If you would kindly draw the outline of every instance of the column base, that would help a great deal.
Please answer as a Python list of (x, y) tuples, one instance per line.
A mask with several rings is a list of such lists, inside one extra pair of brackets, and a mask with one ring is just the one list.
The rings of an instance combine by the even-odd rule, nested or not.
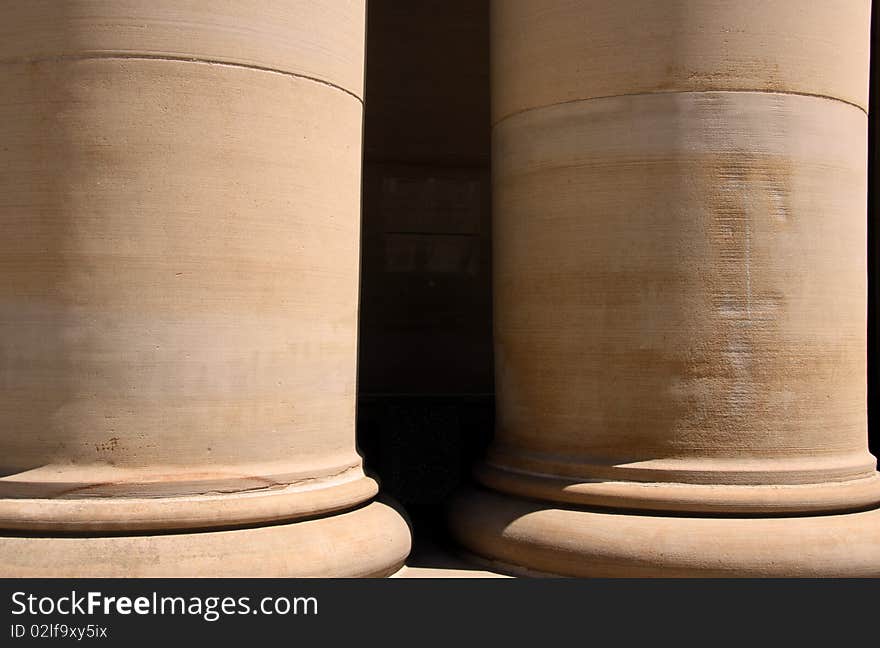
[(494, 569), (520, 575), (590, 577), (880, 577), (880, 508), (861, 512), (795, 517), (699, 517), (656, 513), (614, 512), (609, 510), (574, 508), (517, 498), (486, 490), (473, 490), (462, 494), (453, 504), (449, 521), (454, 538), (471, 552), (486, 561)]
[(259, 527), (205, 532), (115, 536), (60, 536), (18, 535), (0, 531), (0, 577), (82, 578), (100, 577), (387, 577), (401, 569), (410, 549), (410, 530), (401, 515), (386, 503), (374, 502), (350, 511), (319, 518)]

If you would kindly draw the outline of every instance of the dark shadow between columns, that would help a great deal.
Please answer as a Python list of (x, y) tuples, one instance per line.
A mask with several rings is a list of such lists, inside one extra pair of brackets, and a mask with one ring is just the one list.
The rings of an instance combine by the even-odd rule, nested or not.
[(880, 4), (874, 2), (873, 7), (871, 33), (871, 58), (869, 112), (869, 167), (868, 226), (868, 285), (869, 289), (868, 312), (868, 410), (869, 448), (876, 458), (880, 453), (880, 412), (877, 405), (877, 391), (880, 386), (877, 357), (878, 345), (880, 341), (880, 326), (878, 326), (877, 305), (880, 298), (880, 281), (878, 281), (878, 258), (880, 247), (878, 243), (877, 226), (878, 211), (880, 207), (880, 138), (880, 16)]
[(453, 492), (470, 478), (470, 470), (490, 442), (494, 419), (492, 343), (488, 11), (488, 0), (372, 0), (368, 4), (368, 21), (362, 219), (362, 246), (359, 360), (358, 443), (368, 469), (381, 481), (383, 492), (402, 503), (412, 520), (417, 541), (415, 555), (418, 563), (419, 542), (442, 543), (445, 530), (442, 512)]

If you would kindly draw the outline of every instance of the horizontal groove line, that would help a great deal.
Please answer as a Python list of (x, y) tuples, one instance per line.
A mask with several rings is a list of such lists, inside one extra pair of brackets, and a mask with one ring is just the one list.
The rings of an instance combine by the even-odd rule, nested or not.
[(854, 102), (832, 96), (815, 93), (756, 89), (714, 89), (710, 90), (675, 90), (617, 94), (568, 100), (550, 104), (521, 109), (506, 115), (491, 124), (493, 128), (507, 120), (522, 114), (568, 104), (586, 102), (597, 100), (630, 97), (659, 95), (727, 93), (748, 93), (786, 95), (825, 99), (842, 103), (853, 107), (867, 115), (867, 110)]
[(103, 60), (146, 60), (180, 62), (199, 63), (209, 65), (217, 65), (280, 74), (286, 76), (308, 80), (343, 92), (354, 98), (363, 105), (363, 99), (353, 92), (343, 87), (322, 79), (308, 75), (265, 66), (199, 57), (160, 55), (154, 55), (142, 53), (134, 54), (127, 54), (119, 52), (109, 52), (78, 55), (63, 55), (51, 57), (7, 59), (0, 61), (0, 64), (21, 64), (72, 61)]

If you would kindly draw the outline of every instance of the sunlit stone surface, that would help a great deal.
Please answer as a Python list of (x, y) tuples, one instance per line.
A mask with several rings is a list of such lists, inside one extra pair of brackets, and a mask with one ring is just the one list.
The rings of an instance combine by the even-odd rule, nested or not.
[(260, 3), (196, 0), (37, 0), (3, 5), (0, 35), (0, 471), (0, 576), (383, 576), (398, 570), (409, 550), (409, 532), (403, 519), (386, 505), (370, 502), (378, 487), (362, 470), (354, 433), (365, 1), (323, 0)]
[(466, 495), (453, 507), (452, 531), (471, 552), (518, 572), (588, 576), (880, 576), (880, 480), (866, 440), (866, 151), (869, 0), (830, 2), (686, 0), (654, 1), (495, 0), (492, 11), (495, 353), (498, 412), (495, 444), (477, 475), (487, 490)]

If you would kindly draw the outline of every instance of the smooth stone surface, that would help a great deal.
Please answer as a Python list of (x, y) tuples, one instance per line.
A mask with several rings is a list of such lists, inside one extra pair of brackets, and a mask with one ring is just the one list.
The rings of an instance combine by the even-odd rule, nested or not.
[(866, 443), (866, 101), (870, 2), (799, 3), (784, 1), (497, 0), (492, 4), (494, 313), (497, 410), (495, 439), (477, 479), (495, 491), (471, 492), (452, 506), (452, 532), (468, 550), (519, 573), (588, 576), (877, 576), (880, 569), (880, 479)]
[(261, 0), (258, 11), (252, 3), (236, 0), (30, 0), (5, 4), (0, 29), (0, 62), (29, 62), (62, 58), (153, 58), (222, 63), (274, 70), (322, 80), (363, 99), (365, 11), (365, 0)]
[(763, 518), (731, 517), (709, 518), (618, 513), (557, 507), (485, 491), (470, 491), (453, 505), (450, 523), (455, 539), (483, 558), (490, 569), (524, 576), (712, 578), (723, 577), (880, 577), (880, 509), (839, 515)]
[[(0, 240), (0, 353), (4, 368), (0, 403), (2, 472), (0, 498), (69, 498), (72, 510), (88, 507), (82, 497), (189, 497), (221, 492), (286, 489), (287, 516), (338, 509), (315, 489), (364, 478), (354, 442), (361, 117), (360, 101), (341, 91), (306, 79), (234, 67), (172, 61), (99, 59), (6, 65), (0, 115), (4, 138), (0, 191), (4, 235)], [(202, 508), (180, 515), (174, 525), (210, 515)], [(364, 480), (360, 500), (368, 499), (376, 487)], [(322, 510), (305, 500), (325, 500)]]
[(71, 0), (62, 3), (37, 1), (7, 7), (0, 30), (0, 225), (0, 530), (0, 576), (383, 576), (398, 571), (409, 548), (409, 529), (400, 515), (388, 506), (369, 503), (378, 486), (364, 474), (354, 431), (357, 342), (365, 6), (363, 0), (269, 0), (257, 10), (240, 0)]
[[(847, 509), (880, 501), (880, 482), (865, 444), (866, 303), (865, 113), (843, 102), (788, 94), (710, 92), (638, 95), (568, 103), (517, 115), (496, 126), (494, 141), (495, 336), (498, 432), (488, 460), (496, 475), (491, 486), (540, 497), (531, 486), (507, 487), (516, 481), (548, 480), (770, 486), (815, 484), (815, 503), (793, 490), (729, 498), (723, 508), (732, 511), (786, 510), (801, 502), (807, 510)], [(694, 494), (667, 497), (674, 509), (707, 510)], [(607, 486), (579, 486), (596, 494)]]
[[(812, 484), (753, 484), (705, 483), (699, 484), (669, 481), (682, 478), (659, 471), (655, 474), (654, 481), (628, 481), (594, 478), (567, 478), (556, 475), (524, 472), (483, 464), (476, 469), (479, 482), (495, 490), (528, 498), (592, 507), (606, 507), (620, 509), (693, 513), (760, 515), (813, 514), (858, 510), (876, 506), (880, 500), (880, 476), (876, 472), (864, 478), (835, 482), (820, 482)], [(708, 472), (705, 477), (718, 481), (723, 474)], [(766, 480), (779, 480), (779, 473), (770, 473)], [(581, 467), (591, 474), (599, 472), (590, 467)]]
[(779, 0), (493, 0), (491, 17), (493, 70), (492, 79), (493, 123), (516, 113), (563, 102), (640, 93), (720, 90), (785, 92), (836, 98), (867, 109), (869, 53), (870, 0), (825, 0), (816, 3)]
[(384, 503), (375, 502), (346, 513), (292, 523), (214, 532), (150, 535), (45, 537), (0, 535), (0, 573), (5, 577), (73, 578), (96, 577), (152, 578), (203, 577), (309, 578), (386, 577), (399, 571), (410, 549), (410, 531), (398, 512)]
[[(62, 532), (89, 533), (212, 529), (244, 525), (268, 524), (342, 511), (355, 507), (377, 494), (378, 487), (375, 480), (365, 477), (359, 467), (336, 479), (322, 479), (316, 476), (301, 479), (289, 485), (257, 485), (249, 489), (240, 484), (233, 484), (199, 495), (150, 495), (152, 484), (127, 483), (116, 497), (106, 491), (101, 497), (92, 494), (93, 487), (53, 497), (44, 494), (44, 498), (8, 497), (0, 500), (0, 529), (45, 533)], [(46, 483), (37, 483), (36, 487), (44, 488)]]

